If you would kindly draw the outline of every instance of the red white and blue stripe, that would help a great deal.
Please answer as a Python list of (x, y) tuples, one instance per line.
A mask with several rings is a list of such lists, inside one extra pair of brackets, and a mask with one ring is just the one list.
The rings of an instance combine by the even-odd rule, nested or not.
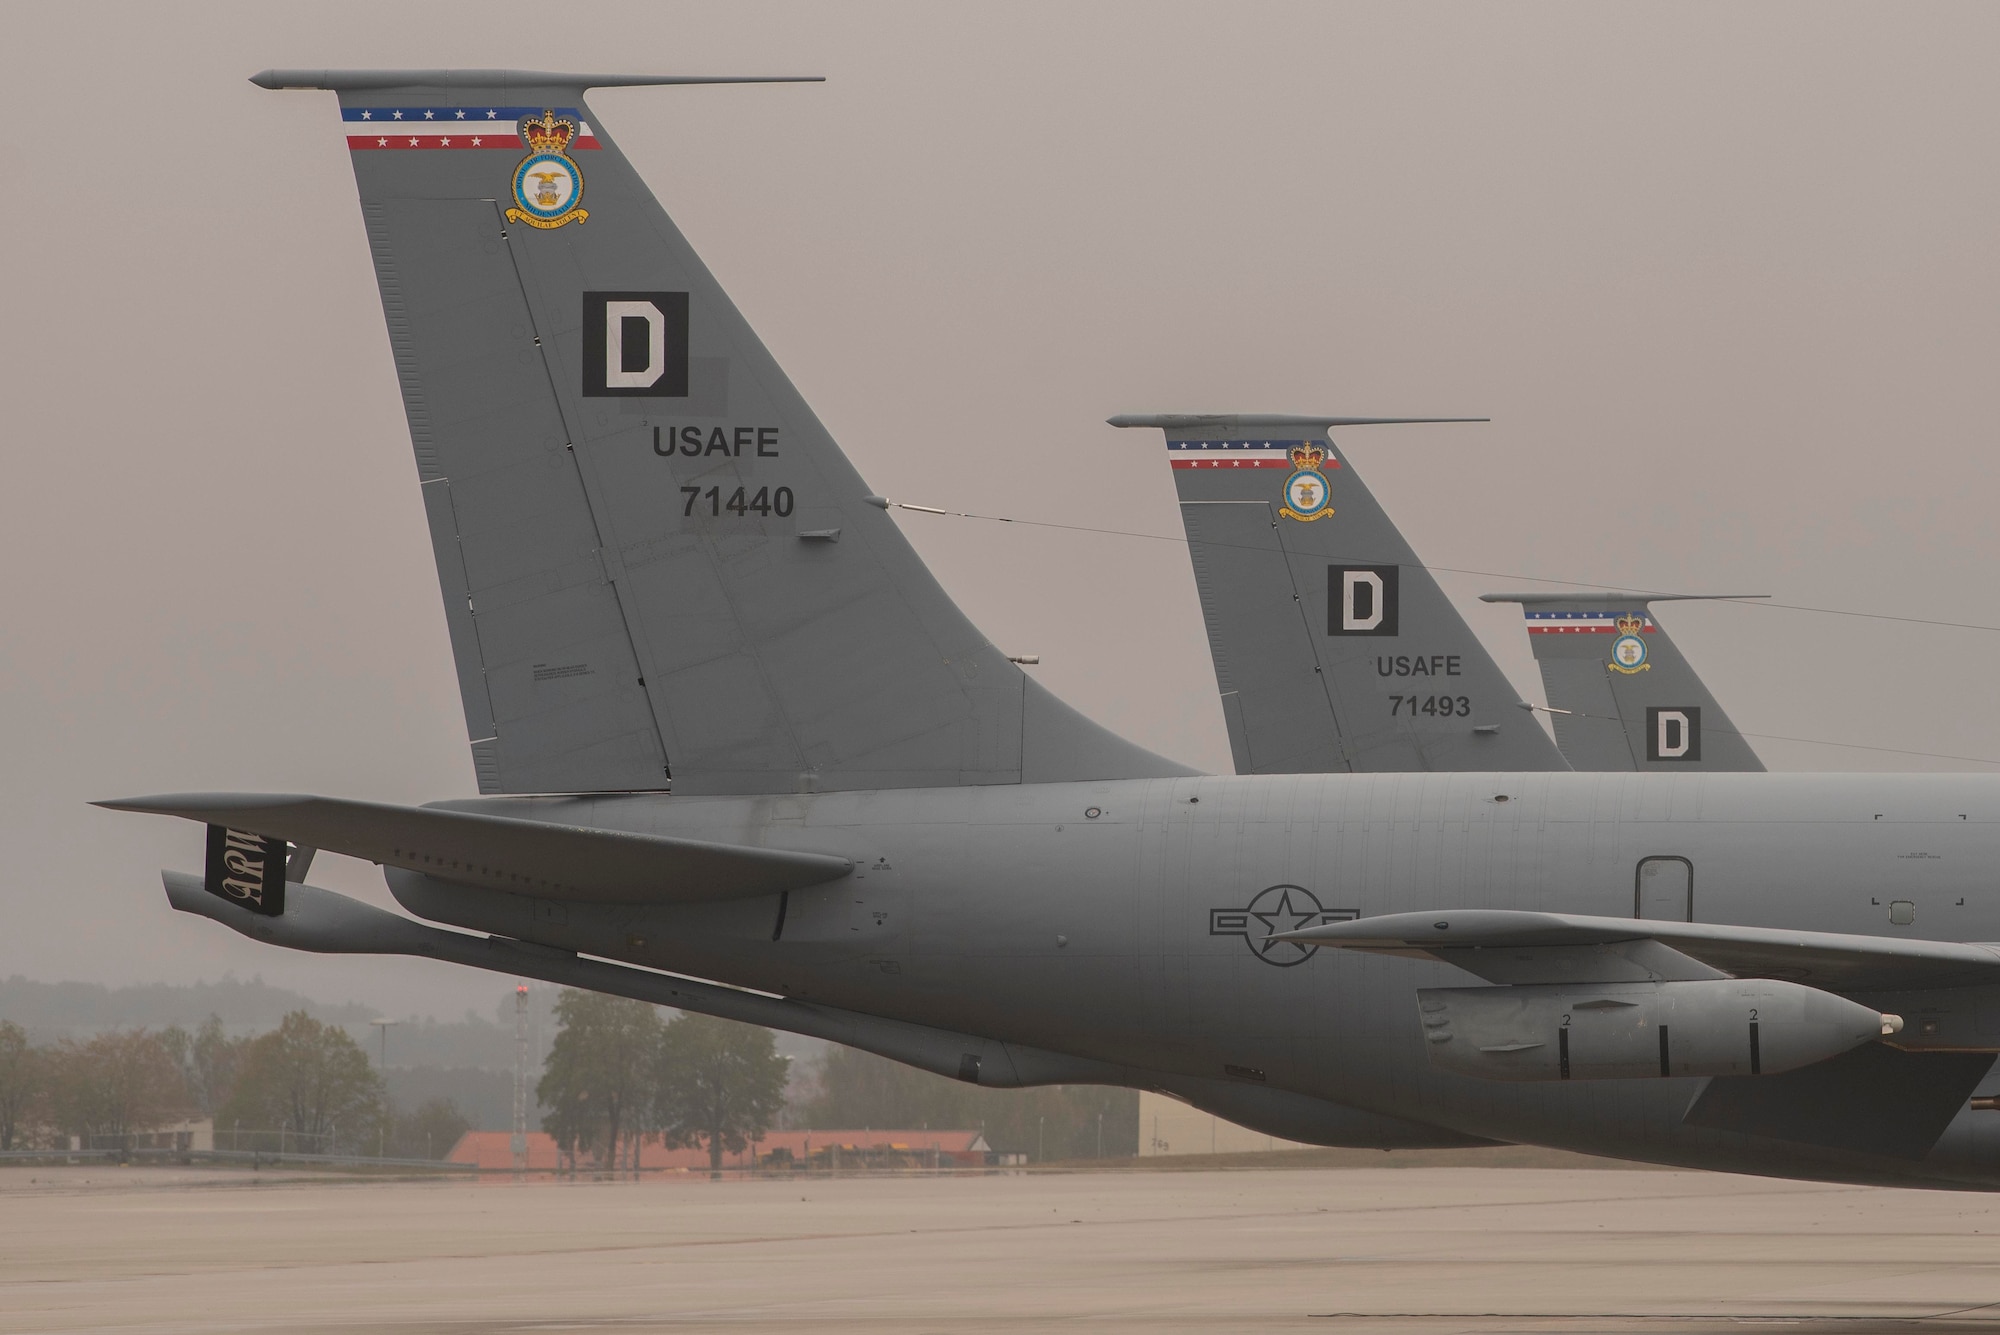
[[(342, 109), (342, 126), (351, 150), (465, 150), (500, 149), (521, 153), (528, 147), (518, 132), (518, 122), (525, 117), (541, 117), (546, 107), (359, 107)], [(576, 108), (554, 108), (554, 114), (577, 124), (576, 137), (569, 146), (570, 150), (594, 150), (602, 147)]]
[[(1291, 458), (1291, 450), (1308, 442), (1296, 440), (1170, 440), (1166, 443), (1173, 469), (1219, 469), (1242, 468), (1291, 469), (1296, 467)], [(1326, 457), (1317, 465), (1322, 471), (1339, 467), (1338, 460), (1327, 450)]]
[(1653, 633), (1656, 628), (1648, 615), (1642, 611), (1567, 611), (1530, 609), (1525, 609), (1528, 634), (1609, 634), (1620, 633), (1617, 623), (1620, 619), (1637, 618), (1642, 622), (1641, 633)]

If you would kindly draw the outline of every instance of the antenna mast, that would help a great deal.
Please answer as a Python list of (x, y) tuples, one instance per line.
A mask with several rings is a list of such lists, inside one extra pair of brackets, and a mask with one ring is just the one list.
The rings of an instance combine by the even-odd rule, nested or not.
[(516, 1018), (512, 1149), (513, 1169), (518, 1176), (527, 1168), (527, 1106), (526, 1099), (528, 1056), (527, 1014), (529, 990), (527, 983), (519, 983), (516, 989)]

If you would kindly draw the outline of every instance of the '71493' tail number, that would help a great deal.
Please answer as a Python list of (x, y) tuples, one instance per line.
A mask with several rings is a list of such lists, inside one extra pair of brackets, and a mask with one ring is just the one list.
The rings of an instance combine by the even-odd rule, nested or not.
[(1391, 695), (1391, 716), (1399, 714), (1440, 717), (1469, 716), (1471, 712), (1469, 698), (1464, 696), (1413, 696)]

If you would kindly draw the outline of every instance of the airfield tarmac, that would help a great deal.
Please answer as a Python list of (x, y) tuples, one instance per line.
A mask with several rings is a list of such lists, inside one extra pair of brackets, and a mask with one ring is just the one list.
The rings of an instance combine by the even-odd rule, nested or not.
[(1743, 1330), (1748, 1323), (1801, 1332), (2000, 1331), (2000, 1196), (1853, 1188), (1657, 1170), (1433, 1167), (1039, 1172), (1027, 1175), (657, 1183), (253, 1180), (247, 1172), (136, 1168), (0, 1169), (0, 1330), (464, 1335), (469, 1332), (1011, 1332), (1075, 1325), (1098, 1331), (1553, 1332)]

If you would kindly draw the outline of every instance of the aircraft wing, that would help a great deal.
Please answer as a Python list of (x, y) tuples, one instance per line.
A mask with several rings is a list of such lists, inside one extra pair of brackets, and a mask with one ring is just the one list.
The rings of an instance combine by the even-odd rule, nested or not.
[(549, 899), (617, 903), (684, 903), (756, 897), (815, 885), (848, 875), (854, 863), (835, 855), (734, 845), (476, 813), (400, 806), (305, 795), (201, 793), (153, 796), (97, 803), (109, 809), (170, 815), (417, 871), (448, 881)]
[(1672, 921), (1626, 919), (1519, 910), (1444, 909), (1429, 912), (1380, 915), (1279, 934), (1276, 939), (1317, 946), (1438, 959), (1496, 983), (1602, 982), (1735, 977), (1779, 978), (1838, 992), (1941, 988), (2000, 982), (2000, 946)]

